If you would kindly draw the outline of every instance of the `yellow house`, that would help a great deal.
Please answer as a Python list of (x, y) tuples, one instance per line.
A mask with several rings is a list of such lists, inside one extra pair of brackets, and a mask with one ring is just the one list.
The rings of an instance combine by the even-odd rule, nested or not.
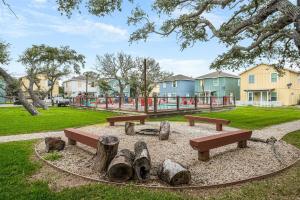
[(300, 73), (289, 69), (283, 69), (283, 73), (279, 74), (272, 66), (262, 64), (255, 67), (253, 67), (245, 71), (240, 74), (240, 88), (241, 100), (239, 103), (243, 105), (271, 106), (284, 106), (295, 105), (299, 103), (300, 97)]
[[(49, 90), (50, 88), (50, 83), (46, 76), (42, 74), (41, 74), (39, 75), (38, 76), (39, 81), (38, 86), (35, 84), (33, 89), (35, 90), (33, 91), (37, 91), (39, 85), (40, 90), (45, 92)], [(29, 97), (29, 95), (26, 88), (30, 87), (29, 86), (29, 81), (26, 77), (22, 77), (20, 78), (21, 82), (22, 90), (24, 91), (27, 97)], [(59, 95), (59, 84), (57, 80), (56, 83), (54, 85), (52, 92), (52, 97), (55, 97)], [(50, 93), (47, 98), (50, 99)]]

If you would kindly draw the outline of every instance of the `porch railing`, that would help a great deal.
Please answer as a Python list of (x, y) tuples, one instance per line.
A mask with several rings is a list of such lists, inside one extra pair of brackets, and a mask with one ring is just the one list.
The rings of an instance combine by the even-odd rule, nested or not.
[(279, 101), (236, 101), (236, 105), (239, 106), (250, 106), (248, 105), (254, 106), (269, 107), (277, 107), (282, 106), (282, 103)]

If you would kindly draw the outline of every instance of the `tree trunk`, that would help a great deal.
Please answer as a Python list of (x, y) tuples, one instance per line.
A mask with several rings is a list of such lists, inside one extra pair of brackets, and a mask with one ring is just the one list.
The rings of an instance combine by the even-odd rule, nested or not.
[(30, 79), (29, 81), (30, 81), (28, 89), (27, 89), (30, 96), (33, 102), (33, 103), (35, 106), (43, 108), (45, 110), (49, 109), (48, 108), (48, 107), (43, 100), (42, 100), (35, 94), (33, 90), (34, 85), (34, 81), (33, 83)]
[[(295, 30), (293, 35), (294, 39), (294, 42), (298, 49), (299, 54), (300, 56), (300, 16), (299, 14), (294, 25), (295, 26)], [(299, 9), (300, 7), (300, 0), (297, 0), (297, 5)]]
[(116, 155), (118, 151), (118, 148), (119, 140), (117, 137), (113, 136), (103, 136), (99, 138), (99, 139), (97, 147), (96, 157), (94, 165), (94, 169), (99, 172), (105, 172), (107, 169), (109, 165), (112, 160)]
[(191, 178), (191, 176), (190, 171), (185, 168), (180, 164), (172, 161), (169, 159), (168, 159), (164, 161), (160, 167), (158, 173), (159, 178), (164, 181), (174, 186), (177, 185), (187, 184), (190, 182)]
[(138, 180), (143, 181), (149, 179), (150, 177), (151, 161), (148, 149), (146, 143), (142, 141), (139, 141), (135, 143), (134, 147), (135, 153), (135, 157), (133, 165), (134, 167), (135, 175)]
[(134, 135), (135, 134), (135, 130), (134, 126), (135, 128), (135, 123), (130, 122), (126, 122), (125, 125), (125, 134), (128, 135)]
[(160, 140), (167, 140), (169, 139), (170, 131), (170, 123), (166, 121), (164, 121), (160, 123), (159, 139)]
[(123, 150), (119, 151), (115, 157), (111, 162), (108, 168), (107, 174), (110, 181), (123, 182), (128, 180), (132, 178), (134, 173), (133, 172), (133, 168), (132, 166), (134, 158), (134, 153), (127, 149), (121, 149)]
[(33, 105), (29, 103), (26, 99), (24, 94), (22, 90), (21, 91), (20, 83), (6, 72), (3, 68), (0, 68), (0, 76), (2, 76), (4, 80), (7, 84), (9, 86), (17, 93), (18, 98), (20, 102), (23, 106), (30, 114), (34, 116), (34, 115), (38, 115), (39, 113), (33, 106)]

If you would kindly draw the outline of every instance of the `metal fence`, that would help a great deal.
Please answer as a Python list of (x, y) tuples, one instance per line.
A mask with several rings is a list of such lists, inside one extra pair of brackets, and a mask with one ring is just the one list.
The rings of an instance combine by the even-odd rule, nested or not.
[(235, 98), (226, 96), (222, 97), (185, 97), (155, 97), (157, 96), (145, 98), (144, 97), (132, 98), (128, 97), (123, 98), (119, 97), (107, 97), (97, 98), (91, 97), (79, 96), (71, 99), (71, 104), (72, 106), (92, 108), (98, 109), (114, 110), (118, 110), (131, 111), (152, 113), (171, 111), (198, 110), (196, 109), (211, 109), (223, 107), (228, 107), (235, 106)]

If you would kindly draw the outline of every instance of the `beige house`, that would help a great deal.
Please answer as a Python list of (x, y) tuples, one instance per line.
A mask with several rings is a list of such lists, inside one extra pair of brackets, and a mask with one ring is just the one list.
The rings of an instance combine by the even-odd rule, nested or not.
[(262, 64), (255, 67), (249, 69), (241, 73), (240, 76), (241, 101), (237, 103), (244, 105), (270, 106), (284, 106), (295, 105), (299, 103), (300, 97), (300, 73), (289, 69), (283, 69), (283, 73), (279, 74), (272, 66)]
[[(46, 76), (42, 74), (38, 76), (39, 81), (40, 79), (38, 86), (36, 84), (34, 86), (34, 91), (38, 90), (38, 87), (39, 85), (40, 90), (43, 91), (48, 91), (50, 88), (50, 83)], [(29, 98), (29, 95), (26, 89), (29, 85), (29, 80), (25, 77), (21, 77), (20, 79), (22, 83), (21, 85), (23, 90), (28, 98)], [(53, 88), (52, 93), (52, 97), (55, 97), (59, 95), (59, 84), (57, 80)], [(49, 94), (47, 98), (50, 99), (50, 95)]]

